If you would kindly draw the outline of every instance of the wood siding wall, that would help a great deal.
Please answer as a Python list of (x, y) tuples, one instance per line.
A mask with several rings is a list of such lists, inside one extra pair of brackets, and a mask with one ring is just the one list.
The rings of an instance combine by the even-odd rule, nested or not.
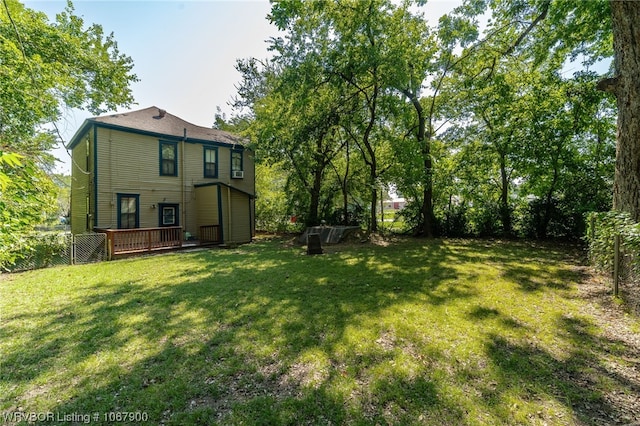
[[(244, 179), (231, 179), (231, 148), (226, 146), (217, 146), (218, 178), (204, 178), (204, 143), (177, 141), (177, 176), (161, 176), (159, 143), (162, 138), (110, 129), (98, 126), (96, 130), (98, 171), (97, 176), (97, 222), (90, 225), (100, 228), (118, 228), (117, 194), (135, 194), (139, 196), (139, 227), (144, 228), (159, 227), (160, 215), (158, 204), (179, 204), (179, 225), (192, 235), (197, 237), (199, 226), (218, 224), (218, 185), (207, 187), (216, 192), (216, 197), (209, 197), (209, 191), (204, 191), (205, 200), (196, 199), (197, 185), (219, 183), (237, 188), (249, 204), (249, 194), (255, 194), (255, 171), (252, 151), (247, 150), (243, 152)], [(72, 189), (72, 228), (75, 233), (80, 229), (73, 222), (84, 225), (86, 197), (81, 195), (82, 187), (92, 192), (91, 175), (73, 172), (75, 185)], [(84, 164), (86, 156), (84, 143), (78, 143), (73, 150), (74, 163)], [(95, 200), (91, 197), (90, 209)], [(244, 225), (250, 228), (248, 219)], [(91, 152), (90, 161), (94, 160)], [(94, 133), (91, 129), (89, 137)], [(216, 221), (211, 223), (210, 217)]]
[(243, 242), (250, 241), (252, 236), (251, 214), (250, 205), (250, 199), (244, 194), (231, 190), (231, 206), (232, 216), (230, 224), (231, 232), (231, 237), (233, 242)]
[(220, 225), (219, 214), (219, 198), (218, 194), (220, 189), (218, 185), (211, 185), (213, 186), (208, 186), (196, 188), (195, 192), (196, 196), (196, 216), (198, 229), (200, 226), (215, 225)]
[(71, 201), (71, 229), (74, 234), (83, 233), (91, 229), (92, 223), (87, 223), (89, 214), (93, 209), (92, 204), (94, 200), (90, 198), (93, 173), (91, 173), (93, 161), (92, 148), (92, 139), (91, 132), (82, 137), (81, 142), (72, 150), (72, 160)]
[(215, 225), (220, 225), (222, 221), (222, 230), (224, 242), (229, 243), (238, 243), (249, 242), (254, 235), (253, 214), (253, 200), (244, 193), (235, 190), (224, 185), (211, 185), (196, 188), (197, 220), (198, 226)]

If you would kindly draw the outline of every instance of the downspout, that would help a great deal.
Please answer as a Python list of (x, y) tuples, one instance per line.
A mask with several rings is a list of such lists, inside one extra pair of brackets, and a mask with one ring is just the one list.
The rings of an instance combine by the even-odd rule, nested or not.
[(93, 176), (94, 180), (93, 185), (94, 197), (93, 201), (94, 207), (93, 205), (94, 210), (91, 219), (91, 232), (98, 224), (98, 160), (98, 154), (97, 150), (98, 142), (98, 127), (94, 123), (93, 128), (93, 168), (94, 172)]
[(114, 159), (113, 156), (113, 144), (112, 131), (110, 128), (109, 133), (109, 159), (107, 163), (109, 166), (109, 189), (110, 199), (109, 203), (110, 209), (109, 226), (113, 228), (113, 223), (116, 223), (117, 228), (117, 210), (116, 204), (117, 200), (113, 190)]
[[(250, 227), (252, 240), (255, 236), (256, 232), (256, 220), (255, 216), (256, 208), (256, 183), (255, 185), (256, 179), (256, 172), (255, 155), (252, 156), (253, 172), (252, 183), (253, 183), (252, 187), (252, 191), (253, 197), (250, 201), (250, 214), (251, 219)], [(252, 153), (253, 154), (253, 150)]]
[(228, 189), (227, 187), (228, 199), (228, 235), (232, 238), (229, 238), (233, 241), (234, 236), (232, 230), (232, 220), (231, 213), (232, 215), (231, 200), (231, 188), (230, 185)]
[(181, 175), (181, 205), (182, 203), (181, 216), (182, 216), (181, 221), (183, 229), (183, 239), (186, 231), (186, 212), (185, 189), (185, 147), (187, 136), (187, 129), (183, 127), (183, 138), (181, 146), (181, 162), (182, 166)]
[(234, 143), (231, 149), (230, 156), (230, 163), (231, 161), (229, 172), (229, 184), (227, 190), (227, 196), (228, 204), (227, 208), (228, 212), (228, 234), (231, 241), (234, 241), (235, 236), (232, 231), (232, 217), (231, 198), (231, 194), (232, 182), (231, 175), (233, 172), (233, 152), (234, 154), (236, 144)]
[(222, 187), (220, 184), (216, 184), (218, 191), (217, 190), (218, 208), (218, 222), (220, 231), (220, 235), (219, 238), (221, 243), (225, 243), (224, 226), (223, 214), (222, 203)]
[(92, 178), (91, 174), (92, 172), (90, 156), (91, 154), (91, 137), (88, 132), (85, 143), (85, 159), (86, 179), (86, 183), (85, 210), (85, 215), (84, 219), (85, 221), (84, 228), (85, 228), (83, 232), (87, 232), (92, 229), (91, 226), (91, 222), (92, 218), (91, 214), (92, 186)]

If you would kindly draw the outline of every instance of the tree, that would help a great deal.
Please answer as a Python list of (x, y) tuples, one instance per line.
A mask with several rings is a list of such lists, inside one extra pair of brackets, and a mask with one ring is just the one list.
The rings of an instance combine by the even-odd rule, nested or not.
[(74, 15), (73, 5), (69, 2), (65, 11), (57, 15), (56, 22), (50, 24), (45, 14), (28, 9), (15, 0), (2, 0), (0, 11), (0, 30), (2, 57), (0, 87), (0, 128), (3, 147), (29, 154), (40, 153), (38, 146), (29, 146), (30, 141), (43, 124), (57, 121), (61, 117), (62, 108), (85, 108), (96, 114), (134, 102), (128, 85), (138, 79), (131, 72), (133, 66), (132, 59), (120, 53), (113, 35), (104, 36), (102, 27), (96, 24), (86, 27), (82, 19)]
[[(527, 106), (521, 95), (531, 83), (532, 72), (527, 64), (518, 57), (492, 64), (493, 69), (490, 77), (480, 76), (485, 65), (482, 56), (479, 60), (470, 60), (458, 71), (459, 77), (448, 84), (459, 84), (464, 88), (458, 90), (461, 94), (456, 99), (463, 105), (458, 113), (462, 113), (463, 126), (467, 123), (465, 137), (470, 137), (474, 143), (463, 144), (462, 149), (466, 159), (465, 164), (468, 176), (479, 175), (468, 167), (484, 170), (479, 174), (486, 177), (493, 193), (498, 195), (490, 200), (485, 200), (485, 204), (492, 208), (496, 205), (499, 213), (503, 237), (513, 237), (513, 219), (512, 190), (518, 167), (522, 158), (521, 142), (524, 138), (527, 121), (523, 114)], [(467, 124), (470, 119), (473, 123)]]
[[(468, 221), (473, 231), (486, 235), (495, 235), (499, 228), (504, 236), (513, 233), (540, 238), (553, 237), (578, 237), (584, 229), (584, 212), (607, 208), (609, 180), (606, 176), (613, 171), (611, 167), (613, 141), (611, 108), (605, 96), (595, 90), (596, 74), (583, 72), (569, 79), (562, 79), (557, 71), (533, 66), (529, 63), (505, 61), (495, 65), (490, 81), (476, 80), (470, 91), (473, 95), (461, 110), (462, 120), (451, 134), (450, 142), (458, 167), (457, 176), (462, 184), (460, 196), (472, 206), (468, 212)], [(501, 227), (495, 227), (499, 219)]]
[[(574, 216), (588, 203), (563, 187), (589, 181), (595, 187), (579, 186), (602, 202), (608, 164), (607, 108), (593, 92), (593, 78), (588, 82), (562, 78), (559, 73), (567, 59), (585, 54), (587, 66), (609, 55), (603, 44), (607, 32), (592, 34), (581, 24), (594, 28), (607, 10), (600, 1), (593, 5), (537, 0), (512, 2), (505, 0), (473, 0), (440, 19), (437, 28), (429, 27), (414, 3), (379, 0), (309, 3), (291, 0), (274, 3), (269, 17), (286, 35), (271, 41), (274, 58), (258, 67), (256, 59), (243, 62), (245, 78), (238, 91), (245, 105), (250, 105), (255, 120), (251, 126), (258, 153), (273, 162), (284, 158), (290, 201), (296, 201), (310, 224), (326, 214), (327, 206), (340, 207), (346, 220), (349, 201), (369, 206), (371, 228), (375, 230), (377, 199), (381, 186), (391, 184), (410, 198), (413, 233), (432, 237), (440, 231), (510, 236), (521, 233), (537, 219), (538, 235), (557, 235), (558, 211)], [(478, 17), (491, 5), (493, 19), (480, 39)], [(595, 124), (589, 126), (588, 114), (602, 114)], [(590, 161), (588, 153), (598, 153), (599, 161)], [(597, 174), (589, 180), (588, 170)], [(460, 224), (465, 231), (452, 229)], [(585, 12), (595, 10), (595, 18)]]
[[(422, 202), (420, 209), (420, 219), (414, 232), (419, 235), (430, 237), (434, 235), (435, 218), (433, 204), (433, 159), (431, 150), (432, 140), (435, 135), (436, 100), (439, 95), (443, 78), (448, 72), (448, 62), (450, 51), (437, 49), (436, 40), (430, 33), (422, 17), (413, 16), (408, 11), (408, 2), (394, 13), (394, 19), (390, 21), (391, 44), (389, 51), (388, 66), (393, 66), (395, 71), (391, 75), (390, 86), (406, 98), (413, 109), (414, 117), (409, 133), (413, 134), (419, 150), (420, 172), (417, 183), (421, 191), (412, 190), (417, 196), (419, 191)], [(425, 82), (429, 76), (433, 78), (430, 87), (431, 91), (427, 97), (423, 99)], [(441, 57), (436, 56), (439, 50)]]
[(368, 183), (370, 204), (369, 215), (370, 230), (377, 232), (377, 201), (379, 185), (378, 179), (381, 173), (378, 148), (382, 141), (374, 135), (380, 118), (379, 102), (383, 89), (383, 82), (380, 72), (381, 64), (379, 40), (382, 30), (381, 15), (385, 13), (386, 4), (374, 0), (367, 2), (362, 1), (342, 7), (335, 8), (329, 18), (339, 32), (336, 36), (336, 45), (333, 51), (334, 58), (331, 62), (330, 73), (335, 76), (350, 89), (349, 97), (354, 98), (362, 107), (354, 110), (348, 120), (343, 120), (343, 126), (350, 138), (359, 149), (363, 160), (369, 169)]
[[(494, 232), (498, 215), (503, 233), (516, 225), (515, 231), (538, 237), (576, 235), (583, 224), (582, 216), (588, 204), (597, 209), (603, 206), (602, 188), (606, 191), (607, 180), (605, 176), (610, 134), (605, 130), (611, 118), (603, 98), (594, 92), (593, 73), (577, 73), (570, 79), (560, 77), (567, 60), (584, 54), (583, 66), (587, 67), (608, 54), (601, 33), (589, 34), (580, 24), (595, 24), (596, 19), (586, 15), (574, 22), (572, 15), (603, 6), (543, 1), (505, 2), (493, 1), (492, 20), (481, 40), (460, 56), (470, 55), (449, 81), (463, 116), (459, 120), (462, 134), (471, 140), (458, 142), (460, 151), (454, 155), (465, 174), (461, 180), (474, 190), (464, 196), (472, 199), (471, 214), (481, 205), (487, 206), (489, 215), (478, 217), (489, 225), (482, 228)], [(486, 6), (483, 2), (467, 2), (466, 6), (471, 14), (484, 11)], [(495, 182), (500, 194), (499, 198), (491, 193), (483, 183), (482, 176)], [(577, 193), (577, 188), (592, 195), (597, 202), (590, 203)], [(595, 155), (595, 162), (586, 153)], [(558, 226), (563, 220), (567, 226)], [(591, 182), (592, 187), (581, 182)]]
[(613, 207), (617, 210), (628, 212), (636, 222), (640, 222), (640, 145), (638, 141), (640, 137), (640, 118), (638, 114), (640, 107), (640, 51), (637, 44), (640, 39), (640, 2), (632, 1), (612, 1), (610, 2), (614, 52), (615, 77), (601, 81), (599, 88), (615, 95), (618, 108), (618, 127), (616, 165), (614, 184)]
[[(285, 169), (291, 171), (287, 184), (292, 203), (297, 205), (291, 208), (310, 226), (319, 225), (325, 175), (331, 162), (341, 149), (344, 143), (338, 137), (338, 124), (342, 109), (349, 107), (340, 102), (340, 93), (324, 81), (315, 56), (311, 55), (304, 58), (293, 58), (295, 65), (278, 69), (266, 67), (260, 71), (254, 66), (247, 66), (248, 62), (241, 62), (239, 69), (244, 70), (242, 83), (240, 85), (244, 100), (253, 110), (253, 119), (250, 133), (257, 142), (257, 158), (258, 162), (283, 163)], [(269, 90), (256, 94), (257, 88), (267, 86)], [(258, 85), (257, 80), (264, 81)]]
[[(371, 230), (377, 231), (377, 199), (381, 176), (385, 169), (380, 157), (384, 150), (385, 141), (380, 138), (378, 130), (381, 117), (379, 102), (384, 90), (384, 57), (382, 53), (385, 21), (390, 5), (386, 0), (372, 0), (368, 1), (336, 3), (330, 2), (319, 2), (310, 7), (298, 7), (297, 1), (275, 3), (272, 9), (274, 20), (281, 30), (286, 30), (290, 36), (275, 46), (287, 66), (298, 67), (304, 61), (315, 61), (320, 64), (316, 71), (321, 75), (322, 85), (340, 95), (334, 101), (345, 106), (336, 118), (351, 144), (343, 140), (343, 147), (356, 147), (368, 169), (367, 185), (369, 189), (369, 223)], [(348, 203), (346, 199), (346, 175), (342, 175), (341, 185), (343, 196), (343, 211)], [(298, 62), (287, 63), (285, 58), (298, 57)], [(351, 156), (342, 157), (351, 160)], [(348, 215), (343, 213), (345, 221)]]
[[(405, 2), (395, 10), (389, 20), (389, 29), (386, 37), (389, 38), (387, 65), (391, 70), (389, 80), (389, 86), (402, 95), (412, 108), (414, 117), (409, 133), (413, 134), (419, 148), (420, 178), (415, 183), (420, 189), (420, 219), (415, 230), (416, 234), (430, 237), (434, 235), (436, 226), (436, 218), (434, 212), (434, 155), (432, 148), (439, 131), (443, 129), (450, 117), (447, 117), (447, 101), (457, 96), (445, 92), (445, 82), (469, 57), (468, 51), (474, 51), (478, 34), (477, 23), (473, 19), (473, 14), (467, 13), (464, 8), (459, 8), (450, 14), (441, 17), (437, 28), (432, 29), (427, 26), (423, 15), (410, 13), (411, 2)], [(413, 188), (407, 191), (416, 193), (417, 188)], [(465, 48), (462, 53), (457, 53)]]
[(533, 118), (532, 136), (542, 142), (535, 145), (540, 152), (530, 152), (530, 156), (536, 159), (536, 164), (531, 163), (534, 177), (537, 173), (547, 178), (538, 178), (538, 213), (533, 210), (537, 237), (544, 238), (551, 229), (550, 225), (558, 226), (557, 222), (564, 222), (566, 230), (553, 231), (556, 235), (562, 233), (580, 234), (584, 229), (584, 214), (589, 211), (600, 210), (611, 205), (610, 178), (613, 170), (610, 166), (603, 169), (596, 164), (602, 161), (604, 152), (611, 158), (613, 142), (612, 124), (613, 120), (612, 107), (604, 95), (596, 90), (597, 75), (585, 72), (575, 75), (572, 79), (564, 80), (557, 75), (548, 77), (537, 91), (534, 117), (544, 118), (544, 123)]
[(60, 119), (64, 108), (82, 108), (96, 114), (121, 106), (127, 106), (134, 102), (129, 86), (138, 79), (132, 72), (133, 62), (130, 58), (120, 53), (113, 35), (105, 36), (100, 25), (86, 26), (81, 18), (75, 15), (70, 1), (65, 10), (57, 16), (55, 22), (50, 22), (45, 14), (26, 8), (16, 0), (1, 0), (0, 9), (0, 119), (0, 203), (3, 207), (0, 228), (0, 247), (5, 249), (0, 255), (0, 263), (4, 262), (3, 256), (18, 232), (29, 230), (36, 224), (51, 205), (55, 206), (54, 187), (46, 172), (55, 160), (46, 152), (60, 141), (56, 132), (45, 128)]
[(615, 96), (618, 108), (618, 127), (615, 171), (613, 189), (613, 208), (629, 213), (635, 221), (640, 221), (640, 148), (636, 142), (640, 137), (640, 118), (637, 113), (640, 108), (640, 52), (637, 48), (637, 41), (640, 36), (640, 29), (637, 24), (640, 19), (640, 1), (606, 0), (583, 2), (533, 0), (529, 2), (494, 2), (495, 27), (506, 23), (528, 22), (504, 53), (510, 53), (523, 46), (535, 54), (536, 59), (553, 57), (560, 67), (566, 58), (575, 59), (580, 55), (584, 56), (586, 65), (614, 55), (614, 76), (599, 81), (598, 88)]
[[(422, 201), (421, 211), (416, 233), (432, 237), (434, 224), (433, 203), (433, 157), (431, 151), (431, 143), (437, 132), (436, 121), (440, 112), (440, 90), (443, 79), (452, 71), (457, 60), (453, 52), (461, 45), (468, 43), (476, 34), (475, 28), (460, 17), (445, 20), (437, 36), (431, 34), (423, 16), (411, 12), (412, 2), (406, 1), (398, 5), (385, 0), (371, 0), (363, 2), (317, 2), (307, 8), (296, 0), (276, 3), (272, 9), (272, 18), (281, 30), (287, 30), (289, 35), (286, 40), (279, 41), (275, 47), (279, 52), (294, 52), (299, 57), (312, 53), (318, 56), (328, 83), (346, 85), (344, 102), (356, 100), (356, 107), (352, 109), (345, 128), (369, 169), (371, 229), (376, 230), (377, 198), (383, 174), (392, 165), (382, 165), (379, 157), (386, 149), (386, 141), (383, 136), (389, 127), (389, 112), (398, 108), (394, 105), (386, 111), (381, 107), (407, 101), (413, 108), (414, 119), (408, 122), (402, 133), (413, 135), (419, 147), (420, 173), (410, 173), (418, 179), (405, 179), (406, 183), (415, 186), (405, 191), (416, 194)], [(400, 144), (407, 138), (391, 138)], [(392, 93), (397, 97), (392, 102)], [(282, 57), (292, 56), (284, 53)]]

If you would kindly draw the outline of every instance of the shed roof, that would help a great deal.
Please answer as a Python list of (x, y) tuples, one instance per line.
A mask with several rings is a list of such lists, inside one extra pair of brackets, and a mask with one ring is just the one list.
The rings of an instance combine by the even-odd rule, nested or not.
[(246, 139), (225, 131), (196, 125), (188, 122), (155, 106), (144, 109), (128, 112), (95, 117), (87, 119), (83, 125), (69, 143), (67, 147), (71, 148), (75, 145), (77, 137), (84, 133), (83, 129), (89, 124), (93, 123), (110, 127), (134, 130), (134, 131), (177, 138), (184, 138), (215, 142), (233, 145), (246, 145)]

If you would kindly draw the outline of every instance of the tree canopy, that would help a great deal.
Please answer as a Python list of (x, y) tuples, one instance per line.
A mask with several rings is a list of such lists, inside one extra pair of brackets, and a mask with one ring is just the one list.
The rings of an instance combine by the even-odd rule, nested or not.
[(349, 209), (364, 212), (359, 219), (372, 230), (377, 229), (379, 198), (390, 187), (402, 193), (409, 202), (403, 213), (407, 230), (419, 235), (485, 235), (551, 237), (581, 237), (586, 211), (610, 209), (615, 147), (615, 110), (612, 98), (597, 89), (597, 84), (608, 72), (594, 73), (595, 66), (613, 56), (609, 2), (468, 0), (430, 26), (426, 18), (430, 14), (429, 2), (375, 0), (307, 3), (297, 0), (274, 2), (269, 18), (285, 35), (270, 41), (274, 56), (269, 60), (248, 59), (237, 62), (243, 78), (239, 86), (239, 104), (249, 110), (249, 131), (256, 143), (259, 158), (266, 162), (284, 161), (288, 190), (283, 192), (290, 213), (295, 211), (308, 224), (347, 222)]
[(75, 15), (72, 3), (68, 2), (66, 9), (57, 15), (54, 22), (50, 22), (45, 14), (29, 9), (16, 0), (1, 0), (0, 9), (0, 248), (0, 263), (21, 232), (25, 232), (41, 221), (56, 206), (55, 187), (49, 173), (55, 159), (48, 153), (61, 139), (54, 126), (68, 108), (86, 109), (96, 115), (119, 106), (128, 106), (134, 101), (129, 85), (137, 80), (131, 58), (119, 52), (114, 35), (105, 35), (100, 25), (86, 25), (82, 19)]

